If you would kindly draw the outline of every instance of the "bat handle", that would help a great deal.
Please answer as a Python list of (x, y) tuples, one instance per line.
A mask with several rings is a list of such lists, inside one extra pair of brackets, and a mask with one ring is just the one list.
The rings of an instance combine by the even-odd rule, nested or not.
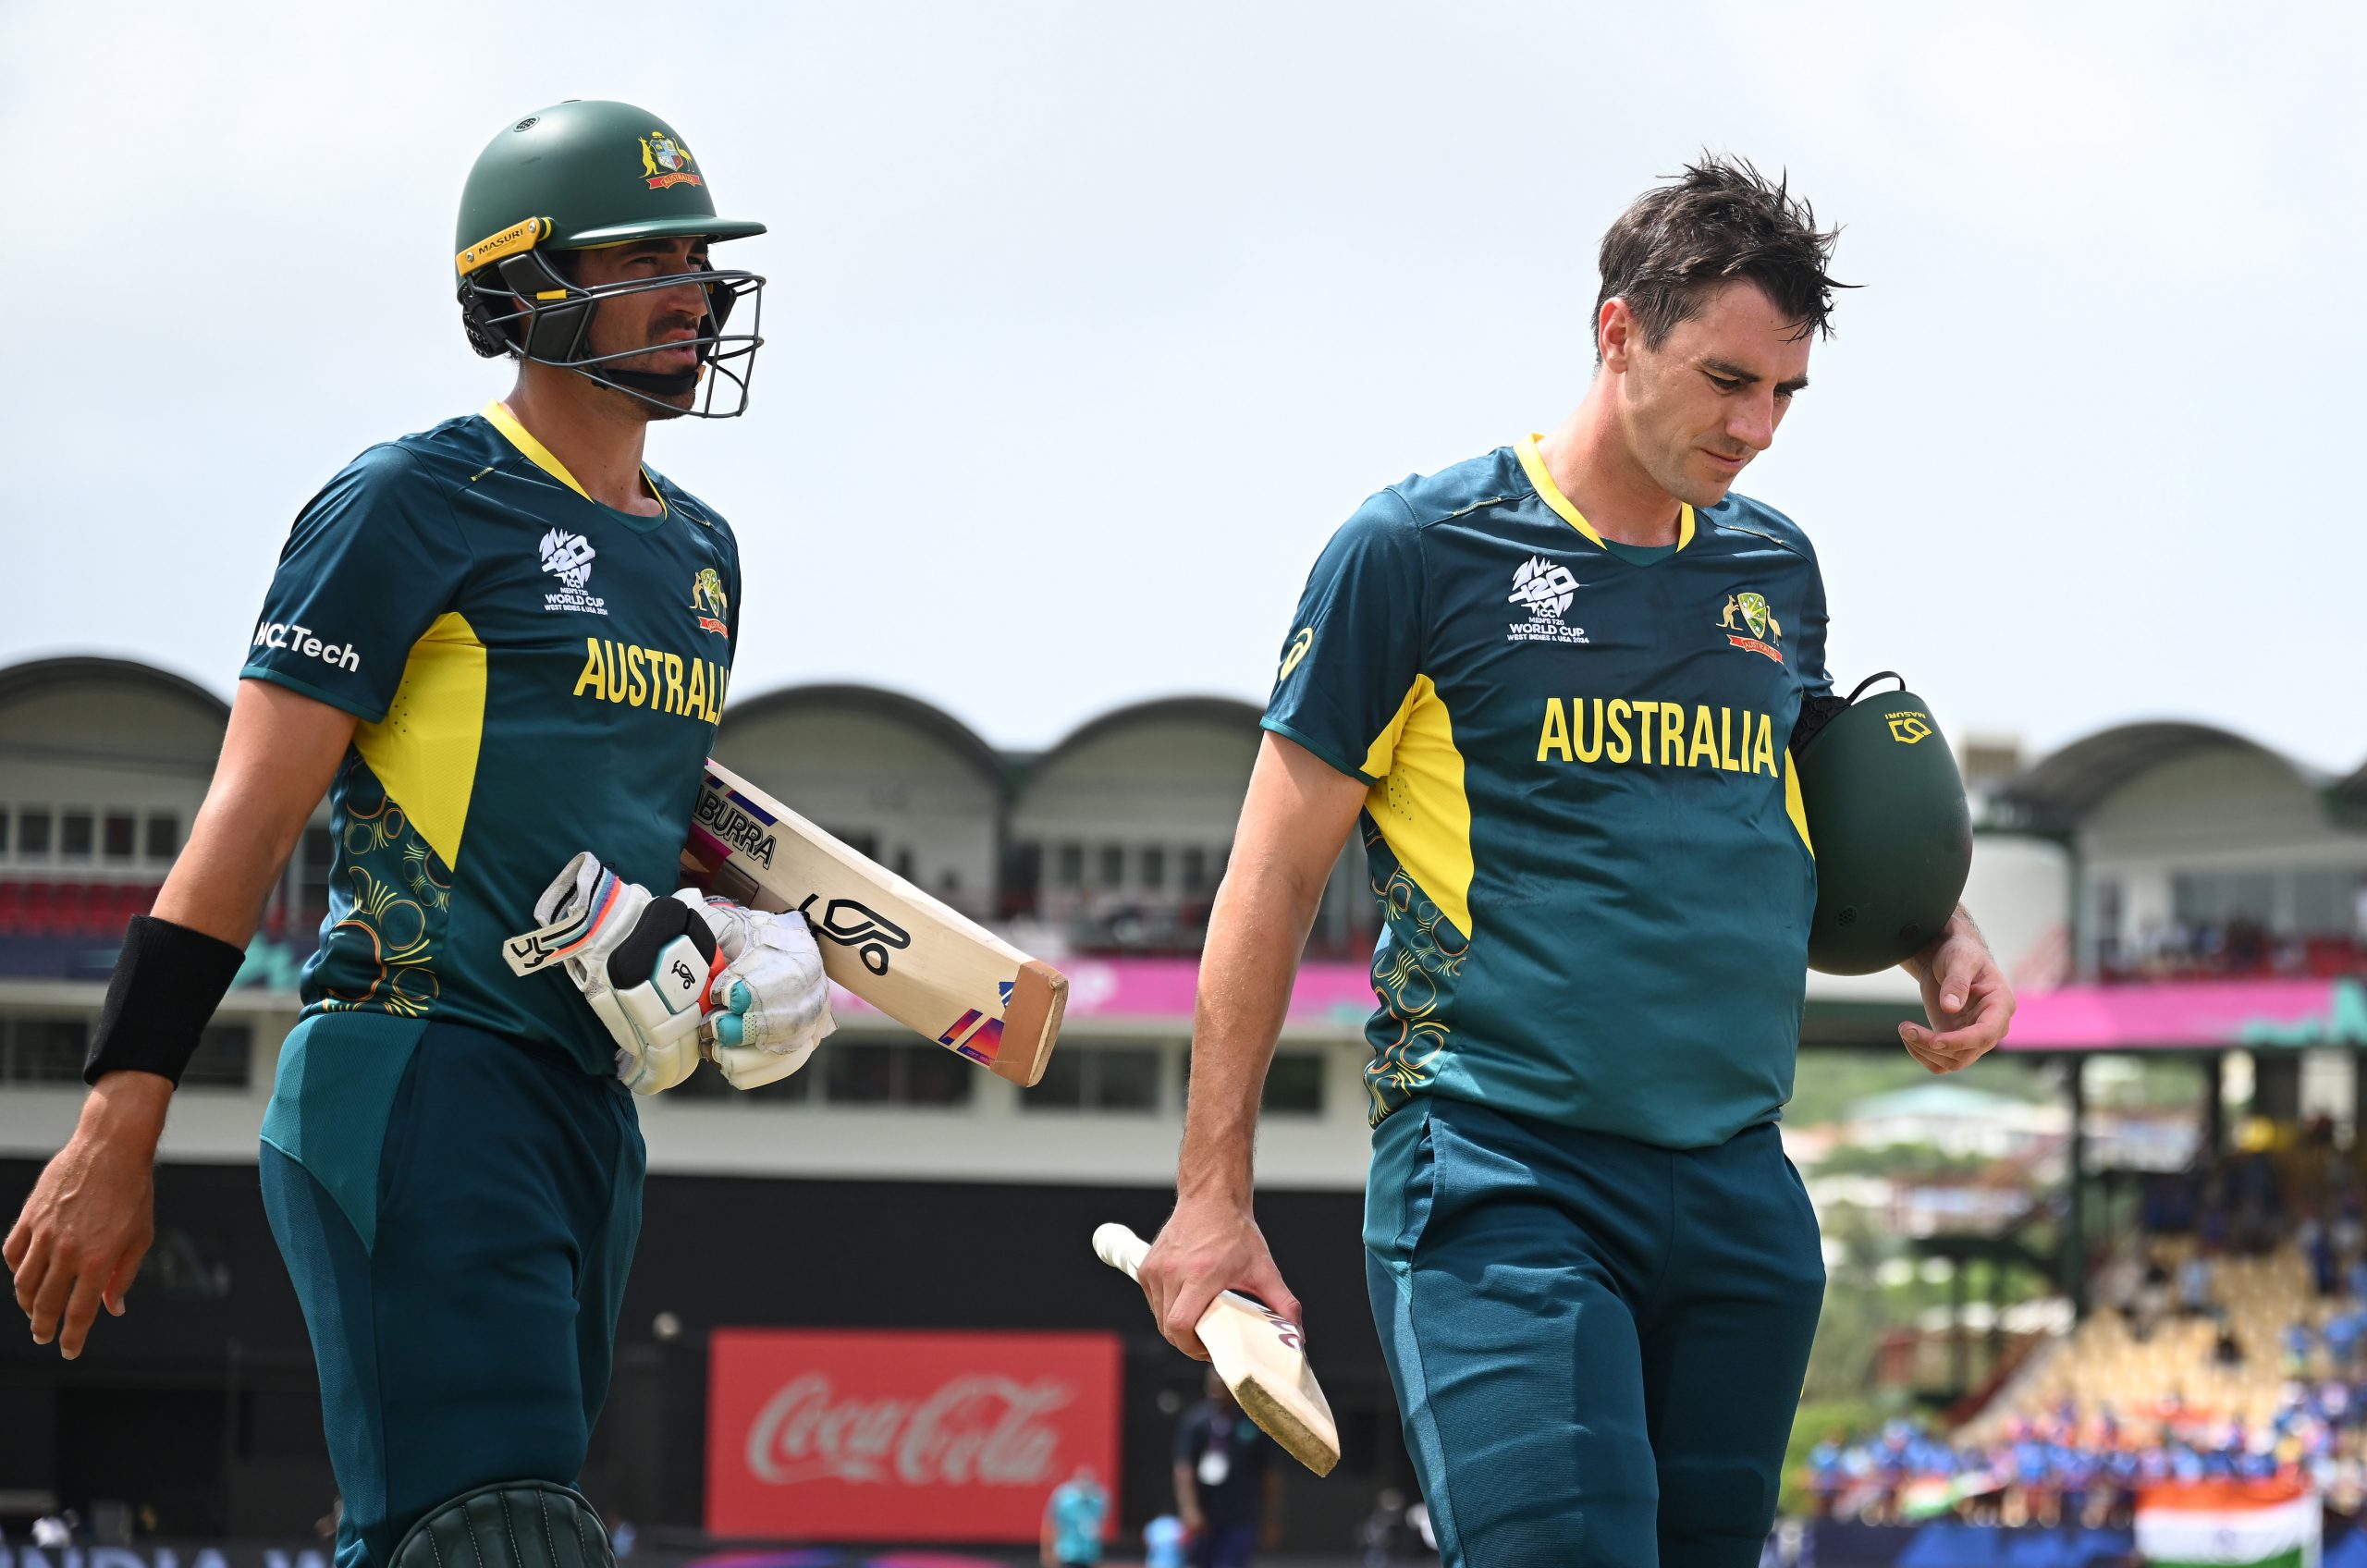
[(1129, 1228), (1122, 1224), (1111, 1222), (1098, 1226), (1093, 1236), (1094, 1250), (1104, 1263), (1125, 1273), (1130, 1278), (1135, 1277), (1137, 1268), (1148, 1251), (1148, 1244)]

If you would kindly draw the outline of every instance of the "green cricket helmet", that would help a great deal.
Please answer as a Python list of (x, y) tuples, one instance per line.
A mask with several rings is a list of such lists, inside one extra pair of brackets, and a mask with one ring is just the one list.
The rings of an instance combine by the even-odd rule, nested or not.
[[(717, 241), (762, 234), (764, 224), (717, 217), (705, 174), (682, 140), (657, 116), (622, 102), (569, 101), (524, 116), (497, 134), (475, 161), (461, 197), (456, 242), (459, 297), (471, 342), (482, 356), (509, 355), (566, 368), (670, 412), (728, 418), (744, 411), (760, 321), (762, 276), (743, 271), (702, 271), (709, 310), (685, 345), (698, 349), (698, 366), (675, 374), (632, 370), (618, 362), (648, 351), (645, 346), (595, 356), (588, 351), (590, 327), (601, 300), (681, 286), (681, 274), (579, 288), (559, 260), (565, 253), (643, 240), (693, 237)], [(744, 333), (724, 329), (742, 297), (755, 296)], [(705, 396), (688, 410), (669, 400), (692, 392), (709, 368)], [(739, 388), (736, 405), (717, 410), (716, 389), (727, 379)]]
[[(1906, 690), (1903, 678), (1886, 670), (1861, 682), (1849, 698), (1811, 700), (1791, 742), (1804, 812), (1816, 864), (1818, 894), (1807, 950), (1809, 968), (1833, 974), (1862, 974), (1895, 966), (1932, 942), (1958, 904), (1972, 859), (1968, 801), (1953, 754), (1921, 698)], [(1868, 687), (1886, 677), (1899, 681), (1900, 690), (1861, 702)]]

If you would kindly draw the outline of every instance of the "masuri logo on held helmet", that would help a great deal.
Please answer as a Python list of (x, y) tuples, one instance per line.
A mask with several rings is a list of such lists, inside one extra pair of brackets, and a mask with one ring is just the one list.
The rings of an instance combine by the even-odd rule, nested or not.
[(1904, 710), (1886, 714), (1888, 728), (1894, 739), (1902, 744), (1914, 744), (1927, 738), (1934, 732), (1927, 714), (1915, 710)]

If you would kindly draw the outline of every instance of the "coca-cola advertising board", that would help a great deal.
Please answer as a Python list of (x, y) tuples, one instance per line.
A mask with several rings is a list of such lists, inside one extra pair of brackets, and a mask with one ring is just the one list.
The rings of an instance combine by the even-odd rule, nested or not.
[(1049, 1493), (1084, 1464), (1114, 1487), (1118, 1457), (1122, 1353), (1117, 1336), (1100, 1333), (839, 1331), (725, 1329), (711, 1334), (706, 1527), (713, 1536), (826, 1541), (1035, 1541)]

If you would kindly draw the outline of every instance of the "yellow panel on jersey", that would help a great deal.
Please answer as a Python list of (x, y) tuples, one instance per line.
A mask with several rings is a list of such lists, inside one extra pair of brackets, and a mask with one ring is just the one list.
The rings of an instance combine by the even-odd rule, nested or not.
[[(1573, 503), (1563, 494), (1552, 478), (1539, 449), (1539, 435), (1532, 433), (1514, 447), (1524, 472), (1542, 500), (1558, 515), (1598, 547), (1606, 543)], [(1694, 508), (1680, 502), (1679, 533), (1675, 547), (1681, 551), (1693, 542), (1696, 525)]]
[(1803, 843), (1814, 856), (1813, 843), (1805, 816), (1804, 802), (1795, 771), (1792, 756), (1787, 745), (1784, 754), (1784, 805), (1786, 814)]
[(467, 619), (456, 611), (440, 615), (411, 647), (399, 688), (383, 720), (357, 727), (354, 744), (392, 803), (399, 804), (447, 868), (457, 868), (476, 775), (486, 706), (487, 676), (486, 649)]
[(1368, 790), (1366, 808), (1403, 870), (1463, 935), (1471, 935), (1469, 891), (1474, 874), (1470, 806), (1465, 787), (1465, 759), (1455, 744), (1451, 716), (1429, 675), (1417, 675), (1398, 712), (1367, 751), (1363, 771), (1380, 779)]

